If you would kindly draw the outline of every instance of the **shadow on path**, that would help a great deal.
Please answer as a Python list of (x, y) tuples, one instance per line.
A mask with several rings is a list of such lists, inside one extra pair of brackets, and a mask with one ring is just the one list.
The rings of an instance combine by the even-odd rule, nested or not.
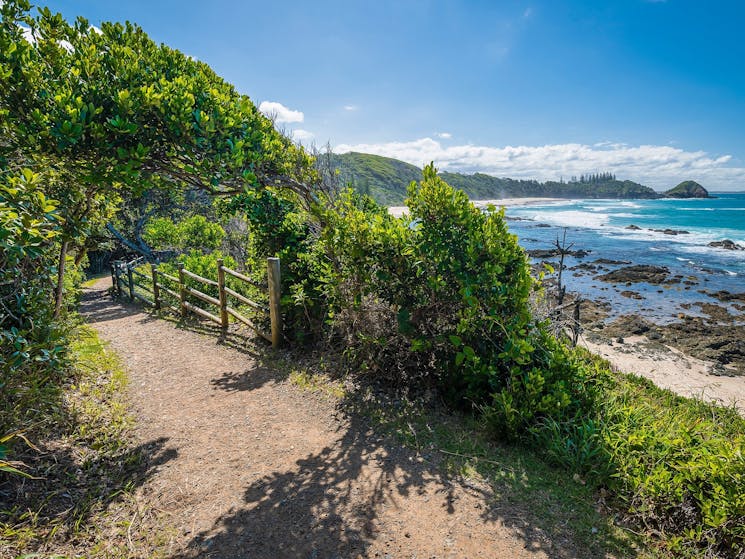
[[(170, 556), (174, 559), (251, 557), (261, 559), (297, 558), (320, 559), (404, 557), (605, 557), (605, 549), (623, 547), (623, 543), (598, 533), (596, 545), (585, 547), (582, 539), (575, 538), (572, 511), (568, 511), (562, 485), (548, 483), (525, 462), (508, 462), (496, 466), (511, 474), (491, 484), (469, 482), (447, 473), (441, 453), (431, 448), (418, 453), (407, 449), (391, 438), (378, 435), (365, 414), (382, 419), (379, 423), (395, 428), (397, 411), (388, 402), (371, 411), (359, 405), (358, 396), (353, 395), (336, 410), (344, 419), (340, 420), (337, 433), (314, 450), (269, 472), (251, 477), (241, 490), (240, 504), (219, 515), (211, 527), (193, 535), (181, 552)], [(287, 371), (258, 365), (245, 372), (226, 372), (210, 381), (212, 390), (230, 393), (255, 390), (286, 381)], [(229, 334), (219, 342), (220, 330), (208, 324), (186, 321), (175, 323), (176, 328), (215, 336), (216, 342), (260, 359), (255, 350), (246, 347), (246, 341)], [(140, 311), (138, 307), (107, 301), (99, 307), (92, 300), (90, 312), (104, 320), (120, 311), (126, 315)], [(261, 436), (265, 441), (282, 436), (281, 415), (277, 418)], [(272, 451), (292, 455), (290, 443), (271, 445)], [(533, 510), (536, 498), (544, 499), (543, 510)], [(524, 497), (529, 487), (537, 487), (530, 498)], [(203, 425), (204, 430), (218, 429), (219, 425)], [(490, 471), (478, 469), (478, 473), (488, 478)], [(142, 321), (156, 319), (154, 315), (143, 315)], [(248, 466), (261, 472), (262, 463)], [(309, 428), (317, 418), (306, 417)]]

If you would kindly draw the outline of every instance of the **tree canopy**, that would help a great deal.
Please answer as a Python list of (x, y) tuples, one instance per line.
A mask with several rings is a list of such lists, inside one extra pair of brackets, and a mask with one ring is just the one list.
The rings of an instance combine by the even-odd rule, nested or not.
[(7, 0), (0, 5), (0, 170), (16, 172), (26, 168), (42, 175), (45, 194), (58, 202), (61, 223), (57, 299), (59, 306), (66, 255), (71, 247), (83, 253), (94, 230), (102, 230), (119, 208), (157, 192), (177, 192), (189, 188), (219, 195), (271, 187), (288, 190), (308, 200), (312, 198), (310, 186), (316, 179), (311, 157), (276, 130), (271, 120), (259, 112), (251, 100), (214, 73), (209, 66), (167, 46), (154, 43), (141, 28), (133, 24), (103, 23), (99, 30), (80, 17), (72, 23), (42, 7), (34, 17), (28, 0)]
[(81, 17), (71, 24), (44, 7), (32, 18), (27, 0), (14, 0), (2, 4), (0, 30), (0, 111), (5, 139), (0, 153), (6, 160), (20, 150), (32, 149), (54, 155), (74, 165), (79, 183), (131, 188), (136, 192), (155, 185), (193, 186), (214, 193), (236, 192), (246, 188), (272, 185), (299, 189), (312, 178), (309, 157), (274, 128), (272, 121), (260, 113), (252, 101), (214, 73), (209, 66), (167, 46), (156, 44), (135, 24), (103, 23), (99, 31)]

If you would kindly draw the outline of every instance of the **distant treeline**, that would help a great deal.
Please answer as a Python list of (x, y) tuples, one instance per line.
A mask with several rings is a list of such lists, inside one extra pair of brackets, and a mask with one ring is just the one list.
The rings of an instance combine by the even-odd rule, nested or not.
[[(663, 196), (651, 188), (629, 180), (618, 180), (615, 174), (608, 172), (583, 174), (578, 178), (574, 175), (567, 183), (563, 180), (542, 182), (534, 180), (522, 180), (496, 177), (482, 173), (468, 174), (441, 172), (440, 176), (449, 184), (464, 191), (472, 199), (492, 199), (516, 197), (595, 198), (655, 199)], [(352, 152), (345, 154), (332, 156), (333, 165), (339, 170), (342, 182), (353, 186), (358, 192), (370, 195), (379, 203), (386, 205), (401, 205), (406, 197), (406, 189), (410, 182), (422, 179), (422, 171), (418, 167), (399, 160), (375, 155)]]

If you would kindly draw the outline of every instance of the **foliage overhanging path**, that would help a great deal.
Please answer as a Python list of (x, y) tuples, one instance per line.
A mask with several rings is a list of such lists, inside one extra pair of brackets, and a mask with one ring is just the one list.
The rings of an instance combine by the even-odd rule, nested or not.
[(541, 533), (517, 518), (489, 510), (489, 491), (465, 486), (442, 476), (432, 465), (417, 459), (415, 455), (375, 436), (361, 420), (337, 418), (333, 403), (310, 396), (285, 380), (286, 373), (265, 367), (238, 345), (219, 344), (217, 337), (150, 316), (138, 308), (113, 302), (107, 292), (109, 280), (104, 278), (85, 294), (82, 310), (85, 318), (123, 359), (130, 376), (130, 400), (136, 419), (136, 438), (164, 437), (176, 456), (136, 493), (139, 502), (164, 512), (175, 533), (171, 546), (174, 557), (196, 557), (209, 551), (211, 557), (234, 557), (250, 551), (252, 557), (365, 556), (389, 553), (395, 556), (546, 557), (547, 544)]

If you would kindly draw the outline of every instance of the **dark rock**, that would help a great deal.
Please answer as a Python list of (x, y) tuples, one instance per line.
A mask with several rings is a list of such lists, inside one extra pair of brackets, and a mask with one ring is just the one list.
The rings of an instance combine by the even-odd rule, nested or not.
[(684, 278), (684, 276), (678, 274), (664, 281), (663, 283), (668, 284), (666, 285), (679, 284)]
[(723, 290), (716, 292), (712, 292), (703, 290), (702, 292), (711, 296), (723, 302), (734, 301), (738, 301), (745, 302), (745, 292), (739, 293), (732, 293), (728, 291)]
[(640, 300), (644, 299), (644, 297), (638, 293), (633, 291), (627, 290), (626, 290), (619, 293), (623, 296), (632, 299), (636, 300)]
[(529, 256), (533, 258), (551, 258), (559, 255), (558, 250), (552, 249), (533, 249), (527, 251)]
[(598, 267), (590, 263), (584, 263), (584, 262), (570, 268), (572, 270), (581, 270), (596, 271)]
[(614, 283), (639, 282), (646, 282), (652, 284), (662, 284), (667, 278), (669, 273), (669, 269), (663, 266), (643, 265), (633, 265), (624, 267), (596, 277), (602, 281)]
[(633, 224), (632, 224), (628, 226), (624, 229), (633, 230), (641, 230), (641, 227), (637, 226)]
[(668, 235), (674, 235), (672, 236), (683, 234), (690, 234), (690, 232), (685, 230), (675, 230), (667, 228), (665, 229), (652, 229), (652, 231), (662, 233)]
[(607, 335), (619, 337), (644, 334), (651, 330), (651, 323), (639, 316), (633, 315), (623, 315), (610, 324), (606, 326), (605, 333)]
[(725, 307), (707, 302), (700, 302), (695, 304), (701, 309), (701, 311), (712, 319), (718, 322), (723, 322), (725, 323), (731, 321), (734, 317)]
[(709, 247), (720, 248), (728, 250), (745, 250), (745, 247), (739, 245), (728, 239), (725, 239), (721, 241), (713, 241), (708, 244)]
[[(560, 257), (561, 253), (559, 249), (532, 249), (527, 251), (528, 255), (533, 258), (538, 258), (542, 259)], [(590, 251), (580, 250), (575, 251), (567, 251), (566, 255), (572, 256), (578, 258), (582, 258), (588, 255)]]

